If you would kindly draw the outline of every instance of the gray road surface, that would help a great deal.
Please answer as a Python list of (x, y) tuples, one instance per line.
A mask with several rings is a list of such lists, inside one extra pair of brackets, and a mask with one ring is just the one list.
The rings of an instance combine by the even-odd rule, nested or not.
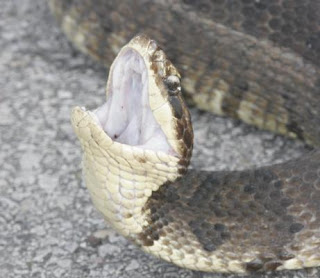
[[(71, 128), (69, 118), (71, 107), (77, 104), (95, 107), (103, 103), (106, 77), (106, 70), (72, 48), (58, 28), (47, 7), (44, 0), (0, 0), (0, 183), (0, 277), (145, 277), (237, 277), (233, 275), (215, 275), (181, 269), (144, 253), (110, 229), (93, 207), (86, 189), (81, 178), (80, 157), (80, 148)], [(255, 129), (228, 119), (217, 118), (207, 114), (192, 110), (196, 139), (196, 145), (192, 166), (213, 169), (237, 169), (272, 163), (295, 157), (304, 150), (302, 145)], [(265, 275), (256, 275), (253, 277), (304, 277), (317, 275), (318, 271), (300, 271)]]

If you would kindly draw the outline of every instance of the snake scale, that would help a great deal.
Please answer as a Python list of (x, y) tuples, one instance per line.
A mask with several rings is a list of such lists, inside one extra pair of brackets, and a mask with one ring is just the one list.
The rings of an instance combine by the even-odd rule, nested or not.
[[(76, 106), (72, 113), (72, 124), (84, 150), (83, 163), (85, 181), (96, 207), (117, 231), (135, 242), (148, 252), (183, 267), (204, 271), (244, 273), (248, 272), (306, 268), (320, 265), (320, 43), (320, 0), (199, 0), (112, 1), (102, 0), (49, 0), (50, 6), (67, 37), (82, 51), (109, 66), (118, 52), (109, 72), (106, 104), (92, 112)], [(210, 172), (187, 169), (192, 152), (193, 134), (189, 113), (181, 94), (181, 86), (186, 102), (219, 115), (234, 117), (263, 129), (303, 140), (314, 149), (298, 159), (275, 165), (250, 170)], [(165, 50), (167, 54), (152, 40), (148, 36), (154, 38)], [(173, 64), (181, 71), (183, 77), (180, 85), (180, 74)], [(145, 33), (135, 37), (126, 44), (136, 33)]]

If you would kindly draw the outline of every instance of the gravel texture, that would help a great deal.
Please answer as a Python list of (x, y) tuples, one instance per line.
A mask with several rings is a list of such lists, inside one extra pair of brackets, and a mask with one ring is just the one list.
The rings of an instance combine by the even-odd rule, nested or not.
[[(71, 107), (78, 104), (93, 108), (103, 103), (106, 78), (106, 70), (72, 48), (58, 28), (45, 2), (41, 0), (0, 0), (1, 5), (0, 18), (0, 156), (0, 277), (167, 277), (238, 277), (234, 275), (209, 274), (182, 269), (148, 255), (109, 228), (94, 208), (81, 178), (80, 155), (80, 147), (72, 130), (69, 119)], [(304, 149), (301, 144), (247, 126), (236, 121), (216, 117), (192, 109), (196, 141), (192, 166), (210, 169), (238, 169), (278, 162), (298, 156)], [(306, 270), (269, 274), (258, 274), (253, 277), (317, 277), (318, 270)]]

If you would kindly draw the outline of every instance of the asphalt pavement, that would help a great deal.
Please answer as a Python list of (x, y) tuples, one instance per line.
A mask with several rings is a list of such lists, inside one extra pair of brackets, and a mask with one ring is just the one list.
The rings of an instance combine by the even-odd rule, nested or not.
[[(0, 0), (1, 5), (0, 16), (0, 277), (6, 278), (15, 277), (109, 277), (167, 277), (239, 277), (235, 275), (209, 274), (182, 269), (146, 254), (111, 229), (93, 207), (81, 176), (81, 156), (80, 147), (70, 125), (70, 109), (76, 105), (85, 105), (92, 108), (102, 104), (105, 100), (104, 88), (108, 71), (80, 53), (71, 46), (59, 29), (44, 0)], [(304, 149), (302, 144), (266, 132), (260, 131), (234, 120), (221, 118), (192, 109), (195, 134), (195, 148), (191, 166), (214, 170), (229, 169), (241, 169), (283, 161), (298, 156)], [(275, 274), (258, 274), (250, 277), (317, 277), (318, 270), (304, 271), (283, 272)]]

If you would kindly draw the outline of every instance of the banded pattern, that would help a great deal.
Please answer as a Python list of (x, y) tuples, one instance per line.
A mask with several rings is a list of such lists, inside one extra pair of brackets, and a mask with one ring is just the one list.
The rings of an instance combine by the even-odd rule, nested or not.
[[(97, 123), (91, 112), (76, 107), (72, 116), (73, 125), (84, 151), (84, 168), (86, 183), (96, 206), (115, 229), (135, 242), (148, 252), (181, 266), (197, 270), (227, 272), (267, 271), (320, 266), (320, 152), (318, 148), (295, 161), (252, 170), (229, 172), (209, 172), (190, 170), (185, 174), (192, 149), (192, 129), (189, 116), (179, 91), (172, 94), (174, 80), (179, 80), (179, 74), (161, 49), (145, 36), (137, 36), (126, 46), (135, 50), (144, 59), (150, 82), (149, 95), (150, 105), (156, 97), (166, 109), (155, 118), (166, 134), (171, 134), (168, 141), (178, 156), (142, 150), (112, 140)], [(99, 0), (93, 5), (91, 1), (83, 0), (66, 1), (49, 0), (52, 9), (66, 34), (78, 48), (108, 65), (124, 43), (137, 31), (150, 34), (164, 46), (172, 60), (182, 70), (182, 83), (188, 102), (216, 114), (235, 117), (261, 128), (303, 140), (310, 145), (316, 147), (320, 145), (320, 70), (319, 66), (320, 24), (315, 19), (320, 10), (320, 4), (317, 0), (228, 1), (160, 1), (113, 1)], [(156, 49), (157, 56), (150, 55), (150, 48)]]
[(144, 33), (155, 39), (160, 45), (165, 46), (166, 52), (183, 76), (182, 82), (186, 100), (197, 107), (220, 115), (238, 118), (249, 124), (281, 134), (296, 138), (302, 139), (312, 145), (319, 145), (320, 132), (318, 127), (320, 102), (318, 97), (320, 84), (320, 24), (316, 17), (320, 12), (320, 4), (318, 0), (262, 0), (258, 1), (250, 0), (233, 1), (229, 0), (217, 1), (203, 0), (199, 1), (183, 0), (172, 1), (128, 0), (121, 1), (103, 0), (90, 1), (86, 0), (49, 0), (50, 5), (62, 28), (70, 40), (82, 51), (109, 66), (121, 47), (137, 33)]
[[(205, 263), (202, 269), (209, 270), (217, 264), (226, 271), (268, 271), (315, 266), (320, 264), (320, 235), (319, 224), (317, 220), (320, 215), (320, 171), (319, 166), (320, 152), (314, 152), (294, 162), (257, 169), (238, 172), (210, 172), (191, 170), (181, 179), (172, 184), (164, 185), (157, 191), (153, 193), (147, 204), (151, 211), (148, 225), (140, 236), (143, 245), (152, 246), (155, 241), (160, 241), (166, 248), (167, 255), (173, 252), (171, 244), (177, 249), (181, 251), (181, 259), (176, 261), (181, 265), (187, 267), (191, 260), (194, 265)], [(212, 253), (216, 256), (215, 260), (211, 260)], [(308, 165), (309, 161), (313, 161), (312, 166)], [(202, 257), (206, 258), (204, 263)], [(310, 260), (305, 259), (310, 256)]]

